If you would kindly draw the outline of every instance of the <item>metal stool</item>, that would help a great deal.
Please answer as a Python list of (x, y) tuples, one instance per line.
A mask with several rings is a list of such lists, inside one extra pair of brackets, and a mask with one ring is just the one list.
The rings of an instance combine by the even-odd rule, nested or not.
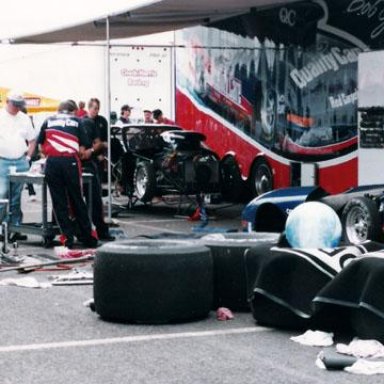
[[(3, 260), (3, 256), (5, 256), (8, 252), (9, 254), (8, 243), (8, 223), (4, 220), (1, 224), (1, 233), (3, 236), (3, 242), (0, 253), (1, 263)], [(5, 216), (3, 217), (7, 217), (9, 213), (9, 199), (0, 199), (0, 205), (5, 205)]]

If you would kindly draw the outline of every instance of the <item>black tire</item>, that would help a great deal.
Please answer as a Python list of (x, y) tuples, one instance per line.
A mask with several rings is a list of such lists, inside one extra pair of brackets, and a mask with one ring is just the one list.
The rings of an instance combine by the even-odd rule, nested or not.
[(207, 235), (201, 238), (201, 242), (210, 249), (213, 259), (213, 309), (220, 307), (227, 307), (233, 310), (240, 311), (249, 311), (250, 309), (248, 298), (251, 287), (248, 286), (244, 256), (246, 250), (261, 244), (266, 244), (269, 248), (273, 245), (277, 244), (280, 234), (272, 233), (227, 233)]
[(267, 192), (271, 191), (273, 188), (273, 174), (271, 169), (267, 161), (263, 158), (258, 158), (255, 162), (252, 168), (249, 180), (248, 180), (251, 193), (253, 198)]
[(135, 194), (138, 199), (143, 202), (147, 202), (151, 201), (156, 194), (156, 181), (155, 172), (153, 164), (146, 162), (139, 162), (136, 166), (134, 174), (134, 184)]
[(342, 212), (341, 219), (343, 231), (343, 241), (347, 244), (357, 244), (367, 240), (380, 241), (382, 237), (380, 216), (376, 202), (366, 197), (356, 197), (349, 201), (345, 206)]
[(221, 186), (221, 192), (224, 200), (235, 202), (240, 202), (244, 194), (245, 184), (241, 176), (240, 170), (237, 163), (234, 158), (230, 156), (223, 159), (220, 164)]
[(102, 319), (121, 322), (155, 324), (188, 321), (206, 317), (210, 310), (212, 302), (212, 259), (209, 249), (193, 241), (161, 240), (138, 239), (106, 244), (98, 248), (95, 260), (94, 271), (94, 298), (96, 311)]

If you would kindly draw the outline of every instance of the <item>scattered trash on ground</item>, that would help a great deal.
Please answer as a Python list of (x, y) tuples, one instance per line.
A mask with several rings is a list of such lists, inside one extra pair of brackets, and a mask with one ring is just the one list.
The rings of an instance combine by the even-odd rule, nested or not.
[(8, 267), (4, 267), (0, 268), (0, 273), (5, 272), (16, 271), (20, 273), (26, 273), (31, 272), (37, 270), (47, 270), (46, 266), (47, 267), (54, 267), (62, 269), (66, 266), (71, 266), (71, 264), (80, 263), (85, 263), (89, 261), (93, 261), (95, 256), (92, 254), (87, 254), (84, 256), (79, 256), (75, 258), (68, 258), (58, 259), (46, 261), (40, 261), (36, 263), (27, 262), (27, 263), (22, 262), (21, 264), (15, 265)]
[(216, 314), (217, 320), (222, 321), (230, 320), (234, 319), (234, 316), (231, 310), (227, 308), (223, 307), (221, 307), (217, 309)]
[(20, 278), (8, 278), (1, 280), (0, 281), (0, 286), (15, 286), (27, 288), (49, 288), (53, 285), (52, 284), (48, 282), (39, 282), (36, 278), (32, 277), (24, 277)]
[(371, 361), (364, 359), (358, 359), (354, 364), (350, 366), (345, 368), (345, 371), (356, 374), (363, 374), (367, 375), (380, 374), (384, 374), (384, 361)]
[(377, 340), (362, 340), (355, 337), (348, 345), (340, 343), (336, 344), (336, 350), (337, 352), (362, 358), (373, 357), (371, 358), (384, 357), (384, 345)]
[(51, 275), (48, 278), (52, 285), (80, 285), (93, 284), (93, 271), (86, 271), (76, 269), (66, 274)]
[(65, 259), (76, 258), (92, 255), (95, 255), (96, 251), (94, 248), (74, 250), (68, 248), (64, 246), (58, 246), (53, 248), (56, 256), (61, 259)]
[(333, 338), (334, 334), (321, 331), (319, 331), (307, 330), (304, 334), (297, 336), (290, 337), (291, 340), (299, 343), (303, 345), (312, 346), (322, 346), (324, 347), (333, 345)]
[(326, 351), (321, 351), (318, 355), (316, 361), (316, 366), (322, 369), (333, 370), (342, 370), (347, 367), (353, 365), (357, 361), (357, 357), (343, 355), (336, 352), (332, 350), (328, 350)]
[(378, 340), (362, 340), (355, 338), (348, 344), (344, 344), (340, 343), (336, 344), (335, 350), (322, 350), (317, 356), (315, 364), (318, 368), (329, 370), (343, 370), (350, 373), (367, 375), (384, 374), (384, 360), (377, 360), (378, 357), (384, 357), (384, 346)]
[(333, 370), (343, 370), (350, 373), (359, 374), (369, 375), (380, 374), (384, 374), (384, 361), (374, 360), (370, 360), (349, 355), (342, 354), (335, 351), (321, 351), (318, 355), (316, 361), (316, 366), (322, 369)]

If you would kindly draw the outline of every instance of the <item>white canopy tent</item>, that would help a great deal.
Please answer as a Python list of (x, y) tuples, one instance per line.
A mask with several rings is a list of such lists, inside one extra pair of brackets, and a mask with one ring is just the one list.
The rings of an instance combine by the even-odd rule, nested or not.
[(131, 37), (179, 29), (201, 24), (207, 24), (234, 16), (247, 13), (251, 11), (279, 4), (297, 2), (298, 0), (197, 0), (159, 0), (147, 1), (143, 0), (141, 5), (134, 1), (126, 1), (127, 6), (125, 12), (118, 8), (103, 17), (91, 18), (84, 22), (72, 24), (58, 28), (51, 28), (44, 32), (19, 36), (7, 36), (10, 40), (16, 43), (35, 43), (39, 44), (46, 43), (90, 41), (104, 40), (106, 35), (107, 16), (109, 20), (109, 38), (114, 39)]
[(65, 2), (58, 0), (20, 0), (12, 2), (12, 1), (2, 5), (0, 16), (0, 40), (4, 42), (18, 38), (61, 29), (71, 26), (80, 25), (88, 22), (92, 20), (104, 19), (108, 15), (123, 13), (141, 7), (151, 4), (160, 0), (110, 0), (106, 1), (86, 0), (66, 0)]
[[(121, 3), (119, 8), (112, 8), (113, 4), (109, 2), (111, 11), (106, 14), (95, 17), (90, 17), (84, 21), (72, 23), (69, 22), (65, 25), (47, 28), (45, 32), (30, 33), (26, 34), (0, 35), (6, 41), (17, 44), (42, 44), (66, 42), (105, 41), (106, 49), (106, 71), (107, 111), (110, 111), (110, 66), (109, 55), (110, 39), (133, 37), (161, 32), (176, 30), (197, 25), (206, 25), (238, 15), (245, 14), (263, 8), (296, 2), (301, 0), (204, 0), (131, 0), (126, 2), (126, 8), (122, 10)], [(108, 219), (110, 222), (112, 216), (111, 185), (111, 171), (109, 167), (108, 180), (109, 203), (108, 208)], [(111, 158), (110, 147), (108, 145), (108, 158)], [(112, 139), (108, 131), (108, 142)]]

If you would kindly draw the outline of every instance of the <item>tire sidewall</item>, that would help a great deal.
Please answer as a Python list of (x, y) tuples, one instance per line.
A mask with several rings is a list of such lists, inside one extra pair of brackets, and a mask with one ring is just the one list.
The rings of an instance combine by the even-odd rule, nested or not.
[[(252, 169), (249, 181), (250, 190), (253, 198), (267, 192), (271, 191), (273, 188), (273, 174), (271, 169), (267, 161), (263, 158), (258, 158), (255, 162)], [(263, 169), (263, 175), (267, 174), (268, 181), (269, 187), (264, 190), (260, 189), (257, 185), (262, 181), (259, 178), (259, 171)]]
[(96, 311), (102, 319), (106, 320), (122, 322), (156, 324), (174, 322), (189, 321), (207, 316), (212, 305), (212, 259), (209, 249), (198, 243), (184, 240), (157, 240), (140, 239), (104, 245), (97, 250), (94, 267), (94, 298)]
[(362, 241), (368, 240), (377, 241), (382, 239), (380, 214), (379, 213), (378, 208), (375, 202), (369, 198), (365, 197), (356, 197), (351, 200), (347, 203), (342, 211), (341, 218), (343, 233), (342, 237), (345, 244), (353, 244), (353, 240), (349, 238), (347, 228), (347, 222), (352, 210), (357, 208), (364, 212), (364, 216), (368, 218), (367, 239), (362, 239)]

